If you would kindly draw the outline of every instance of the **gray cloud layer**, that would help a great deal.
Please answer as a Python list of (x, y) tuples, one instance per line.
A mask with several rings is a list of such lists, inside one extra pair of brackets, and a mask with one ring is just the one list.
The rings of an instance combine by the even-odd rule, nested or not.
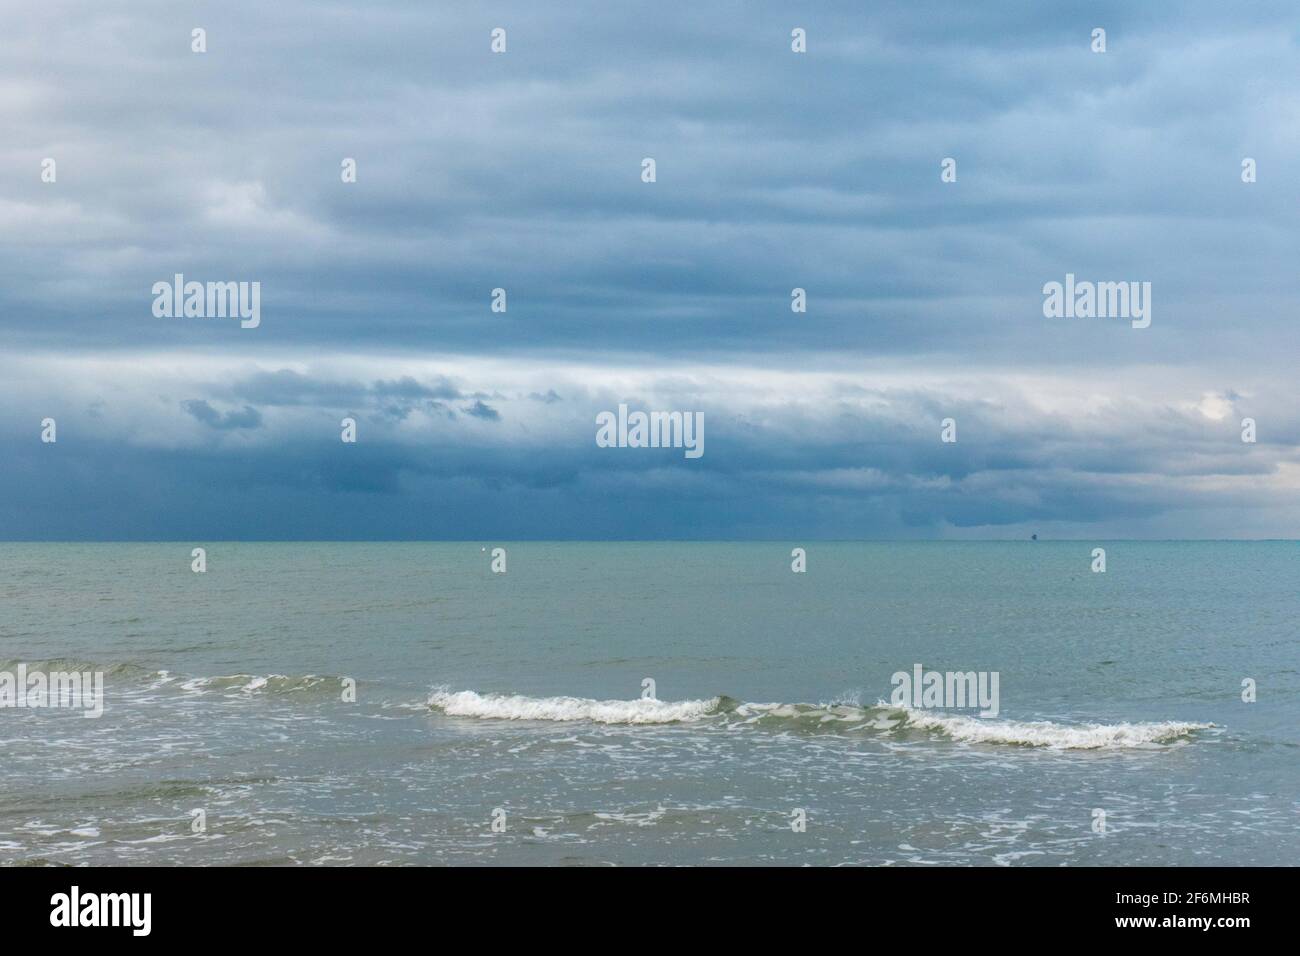
[[(8, 130), (0, 151), (0, 435), (12, 463), (0, 477), (0, 537), (824, 536), (1061, 534), (1254, 536), (1299, 534), (1293, 264), (1300, 259), (1300, 79), (1294, 68), (1300, 18), (1293, 4), (1001, 4), (711, 3), (669, 12), (660, 4), (235, 4), (95, 6), (53, 2), (8, 16), (0, 45), (0, 99)], [(700, 462), (595, 448), (593, 414), (621, 400), (707, 411), (708, 451)], [(1153, 326), (1042, 317), (1042, 284), (1065, 276), (1152, 282)], [(149, 287), (179, 271), (191, 279), (261, 281), (263, 324), (153, 317)], [(360, 418), (359, 446), (339, 448), (339, 416)], [(43, 416), (59, 417), (58, 446), (36, 442)], [(939, 444), (937, 421), (957, 417), (959, 444)], [(1259, 445), (1239, 442), (1243, 416), (1260, 421)], [(507, 28), (508, 53), (491, 55), (487, 32)], [(189, 52), (193, 26), (207, 28), (209, 53)], [(808, 54), (789, 52), (793, 26), (808, 30)], [(492, 288), (508, 289), (509, 312), (488, 311)], [(358, 183), (339, 182), (342, 157), (357, 158)], [(808, 289), (808, 313), (789, 311), (792, 287)], [(939, 161), (958, 159), (958, 182), (940, 183)], [(643, 156), (657, 159), (658, 183), (639, 181)], [(1108, 53), (1089, 52), (1089, 33), (1106, 27)], [(58, 183), (39, 181), (42, 158), (57, 159)], [(1259, 182), (1241, 183), (1240, 161), (1258, 161)]]

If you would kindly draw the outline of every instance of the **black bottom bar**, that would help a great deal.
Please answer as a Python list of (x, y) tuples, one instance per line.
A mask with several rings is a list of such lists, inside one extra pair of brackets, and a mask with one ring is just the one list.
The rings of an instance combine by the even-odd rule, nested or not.
[[(1262, 929), (1283, 930), (1281, 911), (1293, 873), (1282, 869), (730, 869), (651, 869), (604, 872), (576, 868), (544, 872), (515, 869), (261, 869), (255, 868), (113, 869), (0, 869), (6, 942), (43, 935), (155, 940), (191, 944), (206, 938), (294, 944), (375, 941), (376, 933), (461, 928), (479, 934), (504, 927), (548, 937), (616, 923), (626, 932), (654, 934), (686, 919), (740, 934), (780, 923), (812, 930), (844, 927), (866, 942), (963, 938), (973, 946), (1041, 931), (1070, 939), (1125, 938), (1231, 945)], [(116, 926), (85, 926), (87, 922), (116, 922)]]

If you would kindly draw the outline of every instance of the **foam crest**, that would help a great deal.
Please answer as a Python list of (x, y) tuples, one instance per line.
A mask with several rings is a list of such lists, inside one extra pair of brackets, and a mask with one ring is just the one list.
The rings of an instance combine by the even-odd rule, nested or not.
[(481, 694), (473, 691), (449, 692), (436, 690), (429, 699), (429, 705), (451, 716), (516, 720), (563, 721), (589, 721), (608, 724), (660, 724), (695, 721), (716, 711), (720, 698), (672, 702), (649, 699), (617, 700), (598, 700), (565, 696), (537, 698), (519, 695)]
[(906, 725), (917, 729), (936, 731), (956, 741), (1063, 749), (1111, 749), (1150, 746), (1188, 736), (1198, 730), (1212, 728), (1214, 724), (1171, 721), (1105, 724), (1090, 723), (1068, 725), (1045, 721), (1019, 721), (960, 716), (908, 709), (906, 713)]

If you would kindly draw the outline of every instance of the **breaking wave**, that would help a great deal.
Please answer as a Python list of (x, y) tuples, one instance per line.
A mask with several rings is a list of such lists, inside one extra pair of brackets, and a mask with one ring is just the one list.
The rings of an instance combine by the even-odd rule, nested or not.
[(588, 722), (632, 725), (710, 722), (731, 730), (750, 726), (788, 732), (844, 734), (883, 734), (897, 736), (941, 736), (957, 742), (1070, 750), (1115, 749), (1156, 746), (1192, 735), (1214, 724), (1178, 721), (1099, 723), (1060, 723), (1043, 720), (1024, 721), (974, 717), (891, 706), (882, 702), (870, 708), (848, 703), (815, 704), (745, 703), (726, 696), (673, 702), (649, 699), (603, 700), (563, 696), (547, 697), (435, 690), (427, 702), (431, 708), (449, 716), (499, 720)]
[(1208, 723), (1184, 722), (1178, 721), (1062, 724), (1049, 721), (1018, 721), (947, 715), (930, 712), (908, 710), (906, 722), (908, 726), (923, 730), (934, 730), (956, 741), (1065, 749), (1107, 749), (1139, 747), (1170, 742), (1215, 725)]
[(473, 691), (452, 692), (435, 691), (429, 699), (430, 706), (450, 716), (455, 716), (514, 720), (583, 721), (611, 724), (662, 724), (695, 721), (716, 712), (721, 698), (668, 702), (651, 699), (613, 700), (600, 701), (592, 699), (569, 697), (534, 698), (520, 695), (479, 694)]
[(131, 661), (101, 662), (72, 658), (54, 658), (37, 660), (0, 660), (0, 672), (15, 674), (21, 666), (28, 674), (62, 672), (103, 673), (107, 689), (114, 695), (130, 696), (159, 691), (191, 695), (217, 694), (232, 698), (309, 692), (336, 695), (342, 682), (340, 677), (310, 674), (296, 675), (271, 674), (259, 675), (245, 673), (213, 676), (178, 675)]
[[(203, 693), (209, 691), (248, 694), (260, 693), (273, 694), (302, 692), (321, 689), (334, 693), (340, 686), (340, 678), (308, 674), (295, 676), (275, 674), (265, 675), (238, 674), (207, 677), (197, 677), (179, 681), (177, 686), (182, 690), (194, 693)], [(164, 672), (158, 672), (165, 677), (170, 677)]]

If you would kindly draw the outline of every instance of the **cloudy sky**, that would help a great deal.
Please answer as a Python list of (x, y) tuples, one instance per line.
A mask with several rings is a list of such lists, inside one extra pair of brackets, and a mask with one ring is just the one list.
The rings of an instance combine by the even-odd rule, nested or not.
[[(0, 539), (760, 538), (1300, 537), (1300, 428), (1296, 278), (1300, 252), (1300, 17), (1294, 3), (713, 2), (429, 3), (47, 3), (0, 7)], [(618, 406), (705, 413), (705, 454), (595, 446), (595, 415)], [(1152, 283), (1151, 327), (1116, 319), (1044, 318), (1042, 285), (1065, 278)], [(191, 280), (261, 282), (261, 323), (154, 316), (152, 286), (178, 273)], [(357, 444), (340, 442), (342, 417), (358, 420)], [(792, 288), (807, 289), (807, 313), (790, 311)], [(793, 28), (807, 30), (807, 54), (790, 51)], [(57, 443), (41, 442), (41, 419), (57, 420)], [(192, 28), (207, 30), (207, 53), (191, 52)], [(957, 182), (940, 182), (943, 158), (957, 159)], [(942, 419), (956, 419), (957, 443), (940, 442)], [(1241, 442), (1242, 418), (1256, 419), (1258, 442)], [(357, 182), (341, 182), (342, 158), (356, 158)], [(506, 29), (506, 53), (489, 50), (494, 27)], [(507, 289), (508, 312), (489, 308), (496, 287)], [(642, 182), (642, 158), (655, 158), (657, 182)], [(1242, 183), (1244, 158), (1256, 160), (1258, 182)], [(1095, 27), (1106, 29), (1106, 53), (1090, 50)], [(56, 160), (56, 182), (42, 182), (44, 159)]]

